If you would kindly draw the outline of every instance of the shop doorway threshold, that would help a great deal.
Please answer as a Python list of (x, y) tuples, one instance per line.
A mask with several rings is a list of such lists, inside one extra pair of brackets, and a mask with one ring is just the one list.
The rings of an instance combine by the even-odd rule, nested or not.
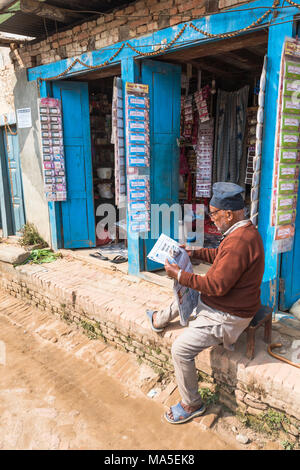
[[(64, 257), (71, 256), (76, 259), (89, 263), (96, 267), (113, 270), (117, 270), (128, 276), (133, 280), (143, 279), (145, 281), (153, 283), (172, 291), (173, 287), (173, 280), (168, 277), (164, 268), (154, 272), (142, 271), (136, 275), (128, 275), (128, 261), (120, 264), (115, 264), (110, 261), (117, 255), (114, 251), (106, 251), (97, 246), (93, 248), (75, 249), (74, 250), (66, 249), (60, 249), (59, 252), (61, 252)], [(199, 263), (201, 264), (193, 265), (194, 274), (205, 275), (211, 265), (209, 264)], [(99, 251), (106, 256), (109, 260), (102, 260), (89, 255), (95, 255)], [(124, 256), (126, 256), (126, 252), (119, 252)]]
[[(122, 249), (115, 248), (117, 249), (108, 251), (103, 249), (103, 247), (95, 247), (93, 248), (88, 248), (69, 250), (71, 249), (59, 249), (63, 256), (71, 256), (76, 259), (92, 264), (94, 266), (102, 268), (121, 271), (124, 274), (128, 275), (128, 261), (117, 264), (111, 261), (118, 255), (123, 256), (127, 259), (127, 252)], [(100, 259), (93, 256), (100, 252), (104, 256), (108, 258), (107, 260)]]

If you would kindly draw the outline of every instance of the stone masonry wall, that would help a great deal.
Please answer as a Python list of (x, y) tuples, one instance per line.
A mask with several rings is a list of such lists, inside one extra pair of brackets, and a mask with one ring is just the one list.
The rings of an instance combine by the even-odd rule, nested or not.
[[(93, 305), (85, 298), (76, 297), (75, 293), (61, 287), (49, 284), (45, 290), (45, 283), (33, 275), (30, 276), (6, 263), (0, 262), (0, 287), (11, 295), (24, 301), (43, 311), (50, 312), (68, 322), (73, 322), (92, 339), (100, 339), (124, 351), (134, 354), (142, 361), (151, 366), (166, 379), (171, 378), (173, 371), (171, 355), (171, 343), (160, 341), (159, 336), (145, 335), (145, 329), (140, 328), (137, 324), (132, 328), (129, 322), (123, 319), (116, 321), (104, 312), (101, 306)], [(219, 401), (228, 408), (239, 415), (250, 424), (261, 427), (267, 432), (271, 433), (276, 431), (282, 439), (299, 445), (300, 425), (300, 420), (288, 412), (278, 400), (272, 399), (263, 388), (256, 383), (249, 381), (244, 383), (236, 379), (234, 374), (230, 374), (230, 366), (228, 374), (224, 374), (223, 365), (218, 368), (218, 361), (226, 362), (225, 357), (215, 358), (213, 369), (206, 349), (197, 357), (196, 364), (199, 375), (200, 386), (207, 385), (210, 389), (218, 391)]]
[(80, 55), (87, 52), (97, 50), (115, 43), (153, 33), (157, 31), (177, 24), (195, 19), (207, 14), (245, 3), (250, 3), (244, 0), (139, 0), (134, 3), (93, 20), (77, 25), (69, 30), (53, 34), (43, 41), (33, 44), (22, 45), (12, 51), (11, 56), (16, 68), (27, 68), (45, 64)]
[(15, 71), (9, 55), (10, 49), (6, 47), (0, 47), (0, 115), (10, 113), (14, 111), (14, 88), (16, 81)]

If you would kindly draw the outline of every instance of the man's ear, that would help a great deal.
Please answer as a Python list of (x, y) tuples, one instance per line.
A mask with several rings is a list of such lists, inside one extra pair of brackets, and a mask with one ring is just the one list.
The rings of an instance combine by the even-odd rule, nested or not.
[(232, 221), (233, 219), (233, 212), (231, 210), (227, 210), (227, 217), (229, 221)]

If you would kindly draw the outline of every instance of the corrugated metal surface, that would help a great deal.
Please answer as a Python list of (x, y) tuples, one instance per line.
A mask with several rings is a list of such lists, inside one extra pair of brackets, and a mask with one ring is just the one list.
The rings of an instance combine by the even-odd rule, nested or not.
[[(0, 32), (4, 32), (13, 34), (17, 34), (39, 38), (44, 37), (52, 33), (63, 29), (67, 29), (72, 25), (85, 21), (93, 16), (97, 16), (97, 12), (107, 12), (115, 8), (127, 5), (136, 1), (137, 0), (90, 0), (87, 2), (83, 2), (79, 0), (48, 0), (44, 3), (54, 6), (76, 11), (90, 11), (86, 13), (81, 13), (72, 17), (68, 23), (61, 23), (51, 20), (42, 18), (38, 16), (30, 14), (26, 14), (19, 11), (9, 18), (1, 22), (1, 17), (4, 19), (3, 15), (0, 15)], [(19, 3), (9, 0), (0, 0), (0, 11), (7, 10), (9, 6), (13, 10), (17, 10)]]
[[(0, 31), (3, 32), (27, 36), (40, 37), (46, 35), (46, 30), (44, 24), (44, 20), (41, 18), (36, 16), (26, 15), (22, 13), (17, 13), (0, 25)], [(45, 19), (45, 24), (47, 29), (49, 33), (55, 30), (55, 22), (47, 19)]]

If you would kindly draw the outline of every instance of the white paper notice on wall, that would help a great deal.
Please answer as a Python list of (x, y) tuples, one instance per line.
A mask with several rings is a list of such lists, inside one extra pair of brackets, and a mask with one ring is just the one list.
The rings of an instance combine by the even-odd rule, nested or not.
[(31, 108), (23, 108), (21, 109), (17, 109), (17, 122), (18, 128), (28, 128), (32, 127)]

